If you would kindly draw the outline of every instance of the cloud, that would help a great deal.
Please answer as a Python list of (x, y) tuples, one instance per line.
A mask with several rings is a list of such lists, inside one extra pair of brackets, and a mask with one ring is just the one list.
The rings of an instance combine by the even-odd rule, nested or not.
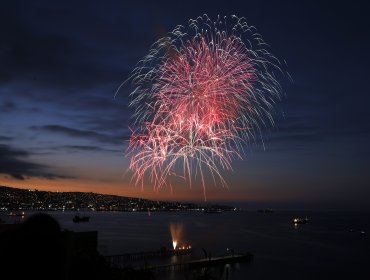
[[(2, 39), (0, 46), (0, 59), (2, 63), (0, 70), (0, 82), (8, 83), (13, 81), (30, 83), (38, 87), (55, 87), (69, 89), (94, 88), (99, 85), (120, 81), (124, 77), (123, 72), (131, 68), (138, 58), (134, 55), (142, 49), (147, 48), (151, 39), (146, 36), (135, 36), (137, 31), (130, 28), (122, 28), (128, 24), (128, 18), (119, 13), (114, 13), (116, 19), (112, 20), (112, 14), (103, 14), (99, 2), (94, 1), (87, 5), (80, 3), (67, 4), (63, 3), (50, 5), (46, 0), (42, 5), (26, 2), (21, 5), (8, 2), (0, 12), (0, 26), (7, 26), (1, 29)], [(84, 21), (81, 25), (81, 10), (84, 10)], [(122, 4), (117, 3), (117, 9), (122, 8)], [(54, 9), (60, 9), (60, 13), (54, 13)], [(136, 40), (127, 40), (134, 36)]]
[(48, 179), (54, 179), (61, 178), (65, 179), (70, 178), (74, 178), (69, 176), (58, 174), (50, 171), (51, 168), (47, 166), (26, 160), (29, 157), (30, 153), (24, 150), (19, 149), (15, 149), (8, 145), (0, 144), (0, 174), (6, 174), (16, 179), (20, 180), (24, 180), (29, 177), (40, 177)]
[(121, 144), (122, 144), (124, 140), (128, 138), (128, 136), (122, 135), (120, 137), (116, 137), (111, 135), (104, 134), (93, 131), (87, 130), (81, 130), (68, 127), (60, 125), (46, 125), (44, 126), (31, 126), (31, 129), (45, 131), (53, 133), (58, 133), (66, 135), (72, 137), (83, 138), (91, 140), (93, 140), (104, 143)]
[(113, 140), (109, 136), (95, 132), (96, 131), (81, 130), (59, 125), (47, 125), (43, 126), (32, 126), (31, 129), (36, 130), (40, 130), (55, 133), (59, 133), (64, 134), (68, 136), (74, 137), (91, 139), (96, 140), (102, 142), (112, 142)]
[(306, 144), (310, 145), (310, 143), (324, 141), (325, 137), (325, 132), (322, 131), (322, 129), (310, 120), (303, 117), (294, 117), (290, 117), (285, 119), (279, 119), (277, 123), (276, 128), (274, 128), (268, 133), (264, 133), (264, 140), (269, 143), (280, 143), (284, 142), (286, 145), (291, 146), (291, 144)]
[(99, 151), (108, 152), (119, 152), (119, 150), (103, 148), (103, 147), (96, 146), (78, 145), (66, 145), (61, 147), (63, 149), (77, 151), (89, 151), (87, 152), (94, 151), (92, 152), (96, 151), (101, 152)]
[(8, 100), (3, 102), (0, 105), (0, 112), (5, 113), (12, 112), (10, 111), (15, 111), (17, 108), (16, 104), (13, 102)]
[(13, 137), (3, 136), (0, 135), (0, 142), (10, 141), (13, 140)]

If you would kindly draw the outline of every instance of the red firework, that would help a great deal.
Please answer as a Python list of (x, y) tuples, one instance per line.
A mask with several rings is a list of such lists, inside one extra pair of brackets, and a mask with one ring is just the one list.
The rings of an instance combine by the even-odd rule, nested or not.
[[(147, 57), (142, 61), (143, 65), (134, 70), (132, 78), (136, 87), (133, 93), (134, 98), (130, 105), (135, 108), (135, 120), (137, 128), (132, 133), (129, 144), (129, 151), (134, 153), (131, 159), (130, 168), (134, 174), (135, 182), (143, 184), (145, 174), (149, 174), (150, 181), (156, 189), (169, 184), (168, 176), (179, 176), (191, 183), (193, 174), (200, 174), (205, 196), (205, 172), (211, 174), (215, 183), (219, 180), (223, 186), (228, 186), (223, 178), (220, 169), (230, 169), (233, 158), (237, 157), (242, 158), (243, 147), (266, 117), (272, 121), (271, 114), (273, 100), (279, 97), (280, 87), (273, 74), (272, 69), (281, 69), (273, 62), (273, 57), (263, 49), (254, 49), (243, 42), (241, 35), (252, 31), (243, 19), (233, 18), (236, 22), (231, 31), (218, 29), (228, 25), (219, 20), (213, 23), (206, 16), (190, 21), (189, 32), (182, 32), (183, 27), (178, 27), (169, 36), (159, 40), (154, 46)], [(261, 45), (263, 41), (256, 34), (252, 34), (253, 41)], [(194, 35), (190, 36), (190, 30), (194, 30)], [(204, 25), (209, 29), (199, 29)]]

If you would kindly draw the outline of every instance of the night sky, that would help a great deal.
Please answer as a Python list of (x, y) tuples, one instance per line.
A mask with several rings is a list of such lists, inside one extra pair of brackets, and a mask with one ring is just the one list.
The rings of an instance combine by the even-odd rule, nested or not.
[(250, 206), (266, 206), (286, 208), (355, 209), (370, 208), (370, 83), (370, 20), (365, 2), (354, 1), (339, 4), (336, 0), (330, 4), (319, 1), (147, 1), (76, 1), (1, 1), (0, 13), (0, 185), (56, 191), (87, 191), (159, 199), (203, 201), (203, 193), (200, 186), (189, 187), (183, 183), (176, 186), (172, 193), (167, 189), (155, 193), (149, 183), (143, 190), (129, 183), (131, 173), (125, 174), (130, 158), (125, 155), (129, 133), (128, 125), (131, 111), (128, 107), (128, 94), (133, 87), (124, 85), (115, 99), (115, 92), (141, 58), (147, 54), (151, 44), (178, 25), (186, 25), (189, 20), (205, 13), (212, 18), (220, 15), (245, 17), (250, 25), (255, 26), (276, 56), (287, 63), (287, 69), (294, 81), (280, 80), (286, 97), (277, 103), (275, 115), (276, 126), (264, 129), (263, 134), (264, 145), (259, 138), (248, 146), (245, 160), (234, 161), (234, 171), (224, 173), (230, 189), (210, 185), (207, 190), (208, 200), (232, 202)]

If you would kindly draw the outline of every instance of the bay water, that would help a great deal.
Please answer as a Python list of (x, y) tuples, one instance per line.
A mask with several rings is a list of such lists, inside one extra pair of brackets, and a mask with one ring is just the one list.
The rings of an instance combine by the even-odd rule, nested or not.
[[(270, 213), (262, 213), (255, 211), (235, 211), (212, 214), (205, 214), (200, 211), (183, 212), (88, 212), (79, 214), (90, 216), (90, 221), (83, 223), (73, 223), (74, 212), (49, 212), (59, 223), (62, 229), (77, 231), (98, 231), (98, 249), (102, 256), (160, 250), (163, 246), (171, 250), (172, 244), (171, 227), (176, 229), (176, 238), (179, 246), (192, 246), (194, 253), (191, 258), (203, 258), (205, 252), (214, 256), (219, 256), (229, 252), (242, 253), (249, 252), (254, 255), (253, 261), (249, 263), (240, 263), (232, 265), (226, 277), (223, 273), (218, 279), (230, 279), (234, 280), (245, 279), (370, 279), (370, 213), (351, 212), (277, 211)], [(189, 276), (176, 273), (168, 275), (162, 275), (157, 279), (189, 279)], [(309, 218), (308, 223), (295, 226), (291, 221), (296, 217)], [(169, 262), (179, 261), (179, 259), (173, 258), (165, 261)]]

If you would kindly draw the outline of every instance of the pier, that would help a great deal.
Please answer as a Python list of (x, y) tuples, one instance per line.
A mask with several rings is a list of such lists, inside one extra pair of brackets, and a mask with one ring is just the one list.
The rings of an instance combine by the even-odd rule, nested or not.
[[(233, 254), (209, 258), (205, 258), (193, 260), (176, 262), (164, 264), (160, 264), (152, 265), (147, 264), (144, 266), (136, 267), (137, 270), (149, 270), (157, 272), (162, 271), (175, 271), (173, 270), (179, 271), (191, 269), (197, 269), (205, 267), (211, 267), (242, 262), (249, 262), (253, 260), (253, 254), (249, 253), (243, 254)], [(113, 267), (119, 268), (123, 268), (131, 261), (153, 258), (164, 257), (178, 255), (186, 255), (192, 253), (192, 248), (187, 250), (164, 250), (149, 252), (143, 252), (119, 255), (107, 256), (105, 258), (107, 264)]]
[(155, 251), (141, 252), (131, 253), (116, 255), (106, 256), (104, 257), (106, 261), (110, 266), (115, 267), (121, 268), (124, 267), (127, 262), (141, 260), (147, 260), (145, 259), (164, 257), (180, 255), (188, 255), (192, 254), (192, 250), (191, 248), (183, 249), (175, 249), (177, 250), (162, 248), (161, 250)]
[(253, 256), (250, 252), (245, 254), (239, 254), (222, 256), (218, 257), (214, 257), (210, 259), (209, 258), (205, 258), (189, 261), (172, 263), (168, 264), (162, 265), (147, 266), (141, 269), (147, 270), (160, 271), (165, 271), (172, 270), (180, 271), (192, 269), (197, 269), (207, 267), (212, 267), (229, 264), (241, 262), (249, 262), (253, 260)]

